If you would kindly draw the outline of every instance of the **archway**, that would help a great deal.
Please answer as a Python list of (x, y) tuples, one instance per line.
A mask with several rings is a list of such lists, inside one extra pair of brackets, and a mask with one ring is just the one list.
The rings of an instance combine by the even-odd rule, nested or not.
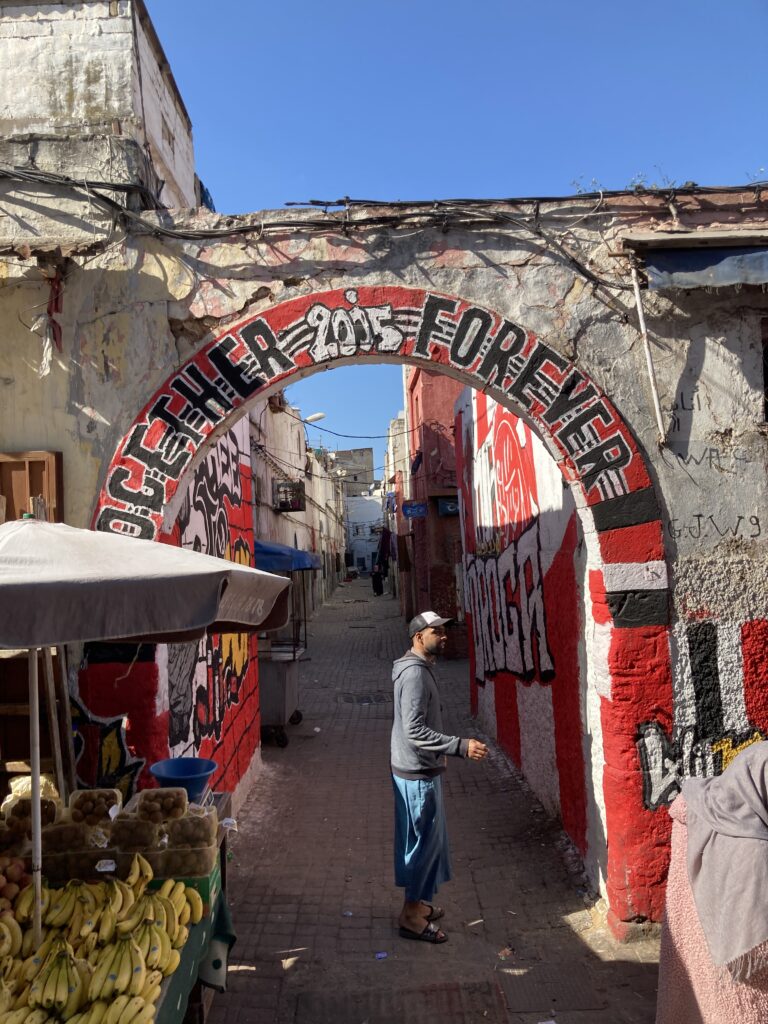
[(312, 373), (365, 359), (415, 364), (444, 372), (487, 394), (527, 422), (546, 445), (573, 492), (589, 557), (588, 626), (602, 626), (601, 639), (590, 651), (590, 686), (600, 704), (603, 772), (601, 802), (607, 839), (606, 889), (616, 919), (659, 918), (665, 842), (668, 820), (648, 810), (643, 798), (643, 776), (636, 744), (638, 723), (672, 709), (668, 638), (668, 589), (660, 511), (642, 451), (616, 409), (586, 373), (516, 323), (458, 297), (399, 287), (360, 288), (315, 293), (282, 303), (236, 323), (211, 339), (167, 381), (145, 406), (121, 442), (110, 465), (93, 515), (93, 527), (154, 539), (174, 521), (183, 484), (212, 441), (222, 435), (252, 401)]

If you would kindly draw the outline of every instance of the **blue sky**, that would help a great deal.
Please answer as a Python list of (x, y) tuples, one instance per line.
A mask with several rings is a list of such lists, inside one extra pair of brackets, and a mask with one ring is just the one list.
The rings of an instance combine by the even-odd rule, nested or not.
[[(559, 0), (377, 0), (297, 0), (285, 4), (234, 0), (146, 0), (193, 123), (198, 172), (221, 212), (249, 212), (313, 198), (409, 199), (564, 195), (593, 188), (622, 189), (637, 183), (729, 185), (767, 177), (768, 7), (764, 0), (650, 0), (642, 5), (598, 0), (577, 5)], [(380, 366), (320, 374), (290, 388), (289, 397), (307, 412), (326, 411), (323, 425), (343, 433), (381, 434), (402, 403), (400, 367)], [(380, 464), (382, 444), (326, 436), (330, 448), (373, 443)]]

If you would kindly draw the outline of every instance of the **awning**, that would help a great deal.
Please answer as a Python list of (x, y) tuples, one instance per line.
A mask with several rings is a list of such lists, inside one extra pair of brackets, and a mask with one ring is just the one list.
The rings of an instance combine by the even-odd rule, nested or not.
[(314, 552), (305, 551), (283, 544), (256, 539), (254, 552), (256, 567), (261, 570), (276, 573), (304, 570), (320, 569), (322, 565), (320, 555)]
[(737, 285), (760, 285), (768, 283), (768, 247), (758, 247), (650, 249), (643, 253), (649, 288), (654, 289), (691, 289), (707, 287), (725, 287)]

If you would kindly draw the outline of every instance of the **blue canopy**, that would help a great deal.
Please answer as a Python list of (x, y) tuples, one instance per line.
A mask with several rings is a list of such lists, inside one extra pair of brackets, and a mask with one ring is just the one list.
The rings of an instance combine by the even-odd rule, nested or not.
[(319, 555), (313, 552), (303, 551), (287, 545), (256, 539), (254, 552), (256, 568), (275, 573), (315, 569), (321, 568), (321, 560)]

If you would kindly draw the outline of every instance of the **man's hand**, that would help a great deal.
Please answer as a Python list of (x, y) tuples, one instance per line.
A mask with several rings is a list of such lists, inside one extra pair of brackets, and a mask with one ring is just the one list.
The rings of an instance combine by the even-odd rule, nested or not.
[(482, 760), (488, 755), (488, 748), (486, 744), (476, 739), (471, 738), (468, 742), (468, 747), (467, 758), (473, 760)]

